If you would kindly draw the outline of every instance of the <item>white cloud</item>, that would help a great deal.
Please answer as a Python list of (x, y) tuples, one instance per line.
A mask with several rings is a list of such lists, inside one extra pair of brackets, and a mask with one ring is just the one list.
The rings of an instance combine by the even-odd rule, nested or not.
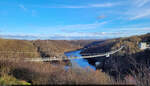
[(91, 4), (87, 7), (110, 7), (115, 6), (120, 4), (116, 3), (105, 3), (103, 4)]
[(25, 11), (27, 11), (27, 7), (26, 9), (25, 6), (21, 4), (19, 4), (19, 7)]
[(98, 19), (103, 19), (107, 17), (105, 15), (101, 15), (96, 18)]
[(143, 18), (148, 17), (150, 16), (150, 9), (143, 9), (145, 10), (141, 10), (137, 12), (133, 12), (135, 13), (130, 15), (132, 16), (128, 19), (133, 20), (134, 20)]
[[(117, 28), (109, 31), (111, 32), (115, 32), (119, 33), (115, 35), (120, 35), (117, 37), (122, 37), (135, 35), (139, 35), (143, 34), (150, 33), (150, 27), (145, 27), (141, 28), (137, 27), (126, 27), (122, 28)], [(112, 34), (112, 36), (114, 35), (116, 34)], [(111, 29), (110, 27), (109, 29)], [(119, 34), (120, 33), (122, 34)]]
[[(63, 26), (47, 27), (38, 27), (40, 28), (34, 27), (37, 29), (41, 32), (41, 33), (37, 34), (31, 33), (30, 34), (20, 33), (21, 34), (17, 33), (13, 34), (14, 33), (3, 33), (2, 32), (1, 37), (5, 38), (20, 39), (57, 39), (55, 40), (60, 39), (92, 39), (101, 37), (105, 35), (106, 35), (106, 34), (99, 32), (92, 32), (92, 33), (90, 32), (70, 32), (72, 33), (68, 32), (59, 32), (54, 33), (56, 32), (51, 33), (52, 28), (53, 29), (57, 29), (58, 32), (59, 29), (62, 30), (60, 29), (67, 30), (77, 30), (78, 28), (78, 31), (82, 30), (80, 29), (84, 30), (91, 29), (91, 30), (99, 27), (102, 25), (106, 24), (107, 23), (106, 21), (104, 22), (98, 23), (98, 22), (91, 24), (83, 24), (67, 25)], [(47, 32), (46, 34), (45, 32), (46, 30)], [(43, 31), (44, 31), (44, 33), (43, 35)], [(43, 30), (42, 31), (41, 30), (41, 29)]]
[(91, 24), (80, 24), (70, 25), (62, 26), (59, 28), (64, 29), (69, 29), (67, 30), (72, 29), (94, 29), (99, 27), (109, 22), (105, 21), (103, 22), (98, 23), (98, 22)]
[(28, 27), (34, 29), (35, 28), (38, 33), (42, 33), (53, 32), (75, 32), (73, 31), (78, 32), (89, 30), (87, 31), (94, 31), (92, 30), (97, 29), (108, 23), (108, 21), (103, 21), (105, 22), (97, 22), (90, 24), (80, 24), (66, 25), (51, 26), (45, 27), (40, 27), (34, 26)]
[(110, 30), (103, 32), (80, 32), (64, 33), (55, 33), (39, 34), (31, 34), (33, 33), (28, 34), (14, 33), (16, 34), (10, 33), (1, 33), (0, 37), (4, 38), (17, 39), (28, 39), (32, 40), (39, 39), (50, 39), (57, 40), (61, 39), (65, 40), (72, 39), (100, 39), (111, 38), (122, 37), (126, 37), (134, 35), (138, 35), (143, 34), (150, 32), (150, 27), (140, 28), (132, 28), (129, 27), (125, 28), (117, 28), (114, 30)]
[(129, 32), (133, 33), (140, 32), (150, 32), (150, 27), (145, 27), (141, 28), (135, 27), (133, 28), (127, 27), (125, 28), (121, 28), (118, 30), (123, 31), (127, 31), (129, 34)]
[(123, 15), (125, 14), (126, 18), (128, 18), (130, 20), (134, 20), (146, 18), (150, 17), (150, 8), (149, 10), (150, 6), (150, 4), (149, 6), (150, 2), (149, 4), (150, 0), (132, 0), (132, 3), (130, 0), (127, 1), (128, 3), (127, 7), (128, 6), (127, 10)]
[(94, 8), (107, 7), (111, 7), (116, 6), (121, 4), (119, 3), (103, 3), (99, 4), (94, 4), (80, 5), (67, 5), (53, 6), (39, 6), (37, 7), (48, 8)]
[(85, 6), (73, 6), (69, 5), (71, 6), (63, 6), (51, 7), (46, 7), (49, 8), (89, 8)]
[(17, 39), (28, 39), (32, 40), (39, 39), (51, 39), (56, 40), (61, 39), (65, 40), (70, 39), (98, 39), (102, 38), (100, 39), (105, 38), (112, 37), (112, 35), (116, 35), (120, 36), (118, 35), (122, 33), (114, 32), (86, 32), (88, 33), (84, 32), (75, 32), (73, 33), (60, 33), (46, 34), (11, 34), (13, 33), (9, 34), (2, 34), (0, 35), (2, 38)]
[(148, 3), (149, 1), (150, 3), (150, 0), (134, 0), (136, 6), (141, 7)]
[(36, 16), (37, 12), (36, 10), (30, 9), (26, 9), (28, 8), (23, 5), (24, 4), (19, 4), (19, 7), (24, 11), (27, 13), (30, 13), (31, 16)]

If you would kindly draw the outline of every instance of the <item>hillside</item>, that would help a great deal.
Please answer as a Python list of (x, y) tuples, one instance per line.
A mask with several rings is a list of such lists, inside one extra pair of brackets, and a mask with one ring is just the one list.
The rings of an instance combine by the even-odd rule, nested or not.
[[(87, 59), (92, 65), (94, 65), (98, 68), (96, 69), (101, 69), (105, 72), (106, 72), (115, 77), (122, 77), (122, 78), (126, 76), (127, 75), (131, 74), (135, 75), (137, 72), (137, 74), (142, 73), (144, 72), (140, 72), (143, 71), (149, 68), (150, 64), (150, 50), (140, 50), (139, 46), (138, 46), (140, 42), (150, 42), (150, 34), (144, 34), (146, 35), (136, 36), (128, 37), (124, 38), (120, 38), (109, 40), (104, 41), (102, 42), (100, 41), (95, 44), (92, 45), (82, 51), (81, 54), (98, 53), (103, 53), (114, 50), (119, 48), (123, 45), (125, 45), (125, 48), (115, 54), (111, 55), (111, 57), (109, 58), (101, 57), (97, 58)], [(101, 62), (101, 64), (97, 66), (95, 64), (95, 62)], [(132, 73), (135, 72), (135, 74)], [(141, 69), (142, 67), (142, 70)]]
[[(56, 65), (50, 64), (50, 62), (30, 62), (22, 60), (24, 58), (43, 57), (42, 55), (41, 57), (41, 52), (46, 54), (47, 55), (52, 56), (50, 55), (62, 54), (65, 52), (78, 49), (82, 47), (80, 46), (76, 46), (79, 44), (73, 44), (67, 41), (59, 40), (60, 41), (50, 40), (48, 42), (43, 40), (42, 41), (38, 40), (34, 41), (16, 40), (12, 40), (0, 39), (0, 49), (1, 53), (0, 60), (0, 85), (33, 85), (48, 84), (53, 85), (60, 84), (102, 84), (111, 83), (110, 78), (108, 75), (100, 71), (94, 71), (91, 69), (83, 69), (77, 66), (75, 67), (70, 67), (72, 68), (66, 70), (64, 64), (60, 62), (60, 63)], [(16, 61), (17, 58), (21, 58), (17, 60)], [(29, 52), (30, 53), (25, 53), (25, 52)], [(14, 60), (12, 59), (13, 57), (14, 59)], [(48, 53), (47, 51), (48, 48)]]
[(126, 55), (132, 55), (136, 53), (143, 51), (141, 49), (140, 51), (139, 44), (141, 42), (145, 42), (149, 43), (150, 41), (150, 34), (145, 34), (147, 35), (135, 36), (123, 38), (112, 39), (103, 41), (92, 42), (94, 43), (88, 45), (91, 45), (89, 46), (81, 52), (81, 54), (92, 53), (90, 54), (95, 53), (103, 53), (118, 49), (119, 48), (123, 45), (126, 47), (118, 53), (114, 55), (116, 56), (116, 55), (120, 56), (123, 55), (121, 56)]
[(70, 40), (66, 41), (72, 44), (75, 45), (82, 47), (85, 47), (90, 44), (97, 41), (101, 41), (99, 40)]
[(64, 52), (74, 51), (75, 50), (83, 48), (83, 47), (92, 42), (96, 40), (67, 40), (69, 41), (65, 40), (35, 40), (37, 41), (33, 41), (33, 44), (36, 45), (34, 46), (38, 48), (38, 52), (42, 55), (40, 56), (44, 57), (57, 56), (58, 57), (64, 54)]
[(1, 53), (0, 58), (30, 58), (39, 57), (39, 55), (37, 51), (37, 49), (31, 42), (23, 40), (14, 40), (4, 39), (0, 39), (0, 55)]
[(82, 47), (90, 42), (86, 41), (74, 41), (58, 40), (47, 40), (49, 41), (43, 40), (28, 41), (26, 40), (18, 40), (4, 39), (0, 39), (0, 51), (1, 57), (0, 55), (1, 59), (2, 57), (9, 58), (27, 58), (42, 57), (46, 57), (63, 55), (65, 51), (66, 52), (71, 51), (82, 48)]
[(65, 52), (72, 51), (78, 49), (82, 48), (81, 47), (77, 45), (77, 46), (74, 45), (64, 40), (47, 40), (49, 41), (45, 40), (37, 40), (33, 42), (34, 46), (38, 48), (38, 51), (41, 55), (43, 57), (58, 56), (65, 54), (63, 53)]
[[(80, 42), (74, 41), (70, 42), (72, 41), (58, 40), (35, 40), (31, 41), (25, 40), (18, 40), (4, 39), (0, 39), (0, 59), (15, 60), (27, 58), (39, 58), (50, 57), (54, 57), (61, 58), (63, 55), (63, 58), (67, 58), (66, 57), (64, 54), (64, 52), (73, 51), (81, 48), (84, 47), (80, 45)], [(65, 61), (65, 65), (70, 63), (69, 61)], [(54, 61), (55, 64), (58, 61)]]

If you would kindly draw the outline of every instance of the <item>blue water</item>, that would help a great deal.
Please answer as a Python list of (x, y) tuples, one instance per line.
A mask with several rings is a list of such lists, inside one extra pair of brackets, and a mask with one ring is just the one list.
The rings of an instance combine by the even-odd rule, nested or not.
[[(89, 64), (87, 60), (80, 58), (82, 59), (74, 59), (70, 60), (72, 64), (73, 65), (77, 65), (81, 67), (81, 68), (85, 68), (90, 67), (90, 68), (95, 70), (97, 69), (93, 66)], [(81, 50), (78, 50), (76, 51), (69, 52), (64, 54), (69, 58), (72, 56), (72, 57), (76, 56), (74, 57), (82, 57), (80, 54)]]

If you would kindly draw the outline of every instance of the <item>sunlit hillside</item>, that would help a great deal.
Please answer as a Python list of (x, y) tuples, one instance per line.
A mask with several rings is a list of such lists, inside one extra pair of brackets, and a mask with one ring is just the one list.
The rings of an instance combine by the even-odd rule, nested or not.
[(0, 39), (0, 55), (1, 53), (0, 58), (32, 58), (39, 57), (39, 55), (37, 51), (37, 49), (33, 44), (32, 42), (23, 40), (14, 40), (4, 39)]
[[(122, 46), (126, 46), (123, 49), (115, 54), (111, 55), (110, 58), (100, 57), (98, 58), (88, 59), (89, 62), (94, 65), (95, 61), (99, 61), (102, 63), (96, 67), (99, 69), (101, 69), (117, 79), (124, 79), (126, 76), (131, 75), (138, 81), (136, 82), (145, 83), (145, 82), (138, 80), (141, 78), (143, 79), (141, 80), (149, 81), (149, 78), (145, 78), (150, 75), (149, 74), (150, 58), (150, 50), (148, 49), (144, 49), (146, 50), (140, 49), (139, 43), (144, 42), (149, 43), (150, 38), (150, 34), (144, 34), (146, 35), (137, 36), (133, 36), (124, 38), (120, 38), (109, 40), (103, 41), (105, 42), (100, 42), (94, 45), (88, 46), (90, 47), (86, 49), (81, 52), (81, 54), (91, 53), (103, 53), (117, 49), (121, 47)], [(145, 75), (141, 77), (140, 74), (145, 74)], [(100, 60), (103, 58), (105, 60)], [(92, 61), (94, 62), (91, 62)]]

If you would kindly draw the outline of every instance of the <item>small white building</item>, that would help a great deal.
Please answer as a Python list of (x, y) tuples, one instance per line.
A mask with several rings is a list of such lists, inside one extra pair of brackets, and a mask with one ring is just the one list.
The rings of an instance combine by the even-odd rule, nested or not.
[(139, 48), (142, 50), (146, 50), (144, 49), (150, 48), (150, 45), (149, 44), (145, 42), (141, 42), (139, 45)]

